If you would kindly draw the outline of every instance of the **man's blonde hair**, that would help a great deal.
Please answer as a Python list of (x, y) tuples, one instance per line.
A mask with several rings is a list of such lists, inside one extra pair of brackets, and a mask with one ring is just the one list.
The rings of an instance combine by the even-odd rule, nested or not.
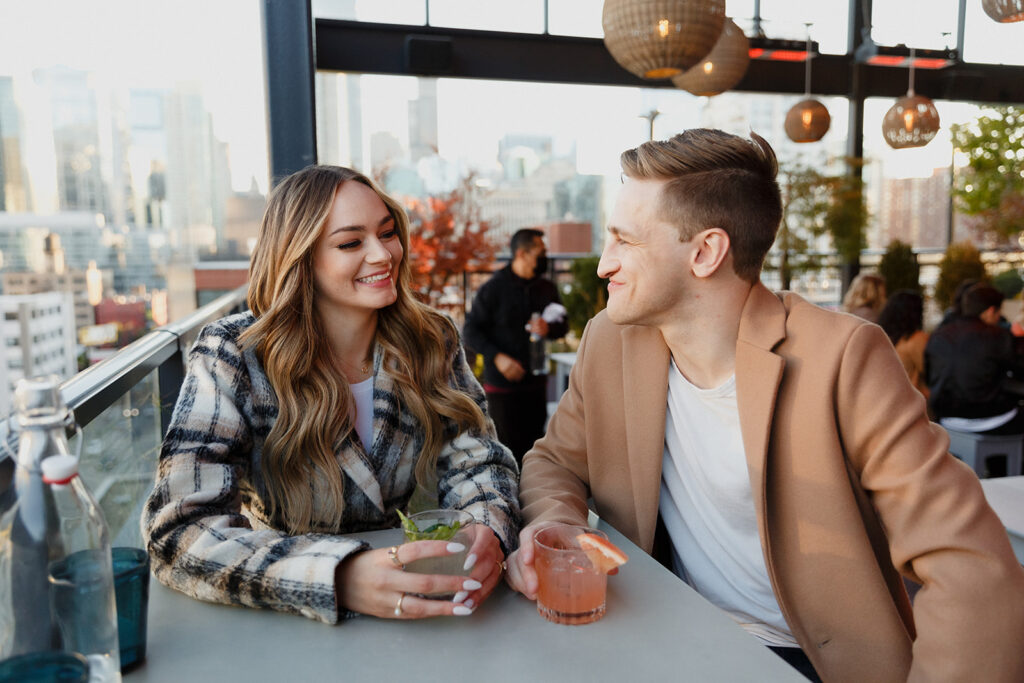
[(778, 163), (771, 146), (759, 135), (752, 133), (750, 140), (713, 129), (690, 129), (667, 140), (648, 142), (622, 153), (620, 160), (625, 176), (636, 179), (654, 179), (667, 181), (661, 193), (661, 216), (678, 227), (681, 241), (687, 241), (703, 230), (716, 227), (729, 234), (734, 270), (738, 276), (752, 283), (758, 281), (765, 256), (773, 243), (782, 215), (781, 193), (777, 182)]

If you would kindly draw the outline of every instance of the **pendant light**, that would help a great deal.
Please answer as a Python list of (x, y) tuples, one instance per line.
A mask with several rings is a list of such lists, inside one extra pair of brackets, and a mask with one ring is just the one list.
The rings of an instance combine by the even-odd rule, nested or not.
[(605, 45), (616, 62), (636, 76), (646, 79), (666, 79), (685, 71), (709, 54), (721, 34), (725, 20), (725, 0), (605, 0), (602, 13), (602, 22)]
[(819, 101), (810, 96), (811, 64), (813, 55), (808, 23), (808, 32), (805, 65), (805, 98), (793, 106), (787, 114), (784, 124), (784, 128), (787, 135), (792, 141), (799, 143), (806, 143), (819, 141), (830, 128), (830, 116), (826, 107)]
[(1024, 0), (982, 0), (982, 6), (986, 14), (995, 21), (1002, 23), (1008, 23), (1024, 21)]
[(745, 74), (750, 60), (749, 54), (750, 44), (747, 37), (731, 18), (726, 18), (721, 34), (713, 49), (702, 61), (685, 72), (671, 78), (674, 85), (698, 96), (713, 96), (730, 89), (740, 82)]
[(940, 127), (939, 115), (932, 100), (924, 96), (916, 95), (914, 91), (914, 49), (911, 48), (908, 94), (898, 100), (887, 112), (882, 123), (882, 131), (886, 141), (893, 149), (900, 149), (924, 146), (934, 138)]

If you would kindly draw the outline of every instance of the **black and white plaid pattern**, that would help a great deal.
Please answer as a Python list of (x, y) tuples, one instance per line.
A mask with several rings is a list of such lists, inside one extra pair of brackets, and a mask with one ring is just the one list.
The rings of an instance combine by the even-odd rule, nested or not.
[[(264, 504), (266, 493), (259, 464), (264, 442), (278, 413), (276, 396), (254, 352), (240, 350), (237, 337), (255, 321), (250, 312), (222, 318), (204, 328), (190, 352), (187, 373), (161, 452), (156, 483), (143, 511), (142, 528), (156, 577), (164, 584), (202, 600), (295, 612), (332, 624), (338, 620), (334, 583), (335, 568), (343, 558), (366, 547), (360, 542), (335, 535), (398, 526), (396, 509), (405, 508), (416, 486), (414, 468), (424, 438), (416, 419), (399, 409), (392, 379), (383, 365), (379, 350), (375, 353), (373, 443), (368, 454), (354, 430), (335, 455), (344, 477), (345, 505), (341, 526), (330, 525), (328, 511), (322, 507), (324, 482), (312, 481), (315, 533), (288, 536), (279, 520), (269, 518)], [(459, 433), (455, 424), (445, 425), (449, 440), (439, 457), (437, 493), (440, 507), (463, 509), (494, 530), (507, 551), (515, 548), (520, 521), (517, 467), (508, 449), (498, 442), (489, 419), (487, 433)], [(452, 363), (451, 385), (467, 393), (483, 408), (485, 395), (469, 368), (458, 340), (449, 340)]]

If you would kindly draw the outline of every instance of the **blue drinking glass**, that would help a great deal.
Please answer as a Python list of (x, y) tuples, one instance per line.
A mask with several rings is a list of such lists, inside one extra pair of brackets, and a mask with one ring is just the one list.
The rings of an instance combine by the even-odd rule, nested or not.
[(148, 603), (149, 590), (150, 566), (148, 553), (143, 549), (127, 547), (113, 547), (112, 558), (117, 614), (121, 672), (126, 673), (134, 669), (144, 661), (146, 653)]
[(0, 682), (35, 683), (89, 683), (89, 666), (87, 658), (75, 653), (54, 650), (26, 654), (0, 661)]

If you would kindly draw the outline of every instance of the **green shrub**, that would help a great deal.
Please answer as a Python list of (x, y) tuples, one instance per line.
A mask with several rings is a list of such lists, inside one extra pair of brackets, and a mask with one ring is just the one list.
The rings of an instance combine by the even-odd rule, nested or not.
[(998, 274), (992, 278), (992, 285), (1004, 295), (1008, 299), (1013, 299), (1024, 290), (1024, 282), (1017, 270), (1012, 268)]
[(893, 240), (888, 246), (879, 263), (879, 273), (885, 281), (886, 291), (889, 295), (901, 290), (908, 290), (921, 293), (921, 286), (919, 281), (920, 267), (911, 245), (898, 240)]
[(965, 280), (969, 279), (980, 280), (988, 280), (979, 250), (968, 242), (962, 242), (949, 245), (939, 265), (940, 271), (936, 285), (934, 295), (935, 300), (942, 309), (946, 309), (951, 305), (953, 295), (958, 285)]
[(597, 276), (598, 256), (589, 256), (575, 259), (569, 269), (573, 279), (569, 291), (562, 295), (563, 303), (566, 307), (570, 329), (576, 333), (577, 337), (581, 336), (584, 328), (589, 320), (606, 307), (607, 296), (606, 281)]

